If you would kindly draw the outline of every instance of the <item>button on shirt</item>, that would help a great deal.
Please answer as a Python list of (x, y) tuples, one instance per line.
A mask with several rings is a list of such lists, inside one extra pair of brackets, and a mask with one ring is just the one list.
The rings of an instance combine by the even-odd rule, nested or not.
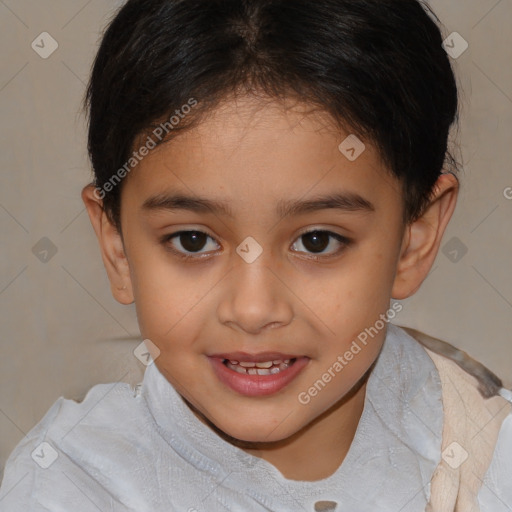
[[(0, 512), (7, 512), (214, 512), (221, 511), (328, 512), (424, 512), (430, 493), (430, 481), (441, 456), (441, 439), (443, 420), (440, 379), (436, 367), (422, 346), (396, 325), (389, 324), (383, 347), (368, 380), (364, 408), (352, 444), (341, 466), (328, 478), (312, 482), (287, 480), (273, 465), (230, 444), (199, 420), (154, 364), (147, 367), (143, 381), (134, 391), (127, 383), (98, 384), (92, 387), (80, 403), (60, 397), (41, 420), (16, 447), (7, 461), (0, 490)], [(481, 512), (512, 512), (512, 414), (502, 424), (492, 462), (478, 495)]]

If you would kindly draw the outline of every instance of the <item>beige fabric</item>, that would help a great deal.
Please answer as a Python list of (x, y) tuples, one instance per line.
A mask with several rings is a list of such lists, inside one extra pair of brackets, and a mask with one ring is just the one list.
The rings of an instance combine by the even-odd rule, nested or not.
[(456, 363), (425, 348), (438, 369), (442, 386), (442, 394), (444, 417), (441, 461), (434, 472), (431, 482), (431, 496), (425, 512), (481, 512), (477, 496), (485, 474), (491, 462), (501, 425), (507, 415), (512, 412), (512, 405), (499, 395), (485, 400), (478, 391), (476, 379), (460, 368)]

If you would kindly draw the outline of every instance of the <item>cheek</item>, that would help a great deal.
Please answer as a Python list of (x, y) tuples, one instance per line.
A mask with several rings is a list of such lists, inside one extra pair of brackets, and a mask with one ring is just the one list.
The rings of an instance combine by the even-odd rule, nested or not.
[(354, 279), (358, 281), (359, 285), (356, 289), (361, 291), (359, 298), (367, 302), (366, 307), (376, 302), (381, 306), (387, 306), (389, 302), (392, 287), (395, 277), (397, 266), (397, 261), (400, 248), (400, 239), (398, 234), (381, 229), (377, 235), (367, 240), (360, 250), (353, 263)]
[(343, 329), (347, 334), (347, 329), (367, 326), (369, 321), (373, 324), (375, 318), (388, 309), (395, 272), (395, 263), (393, 254), (380, 251), (372, 247), (365, 247), (352, 254), (340, 265), (339, 269), (328, 274), (316, 281), (305, 281), (301, 289), (306, 291), (309, 305), (322, 317), (329, 318), (332, 325)]
[(190, 275), (181, 271), (177, 266), (166, 259), (165, 255), (150, 253), (149, 251), (145, 254), (141, 251), (133, 255), (131, 263), (132, 267), (132, 280), (135, 298), (135, 305), (140, 329), (143, 336), (152, 340), (164, 340), (178, 335), (186, 325), (190, 334), (190, 324), (193, 323), (196, 306), (207, 293), (209, 286), (203, 279), (191, 279)]
[(202, 298), (174, 284), (171, 288), (157, 286), (145, 288), (139, 288), (140, 292), (135, 303), (139, 325), (142, 335), (153, 340), (157, 340), (161, 343), (168, 343), (168, 340), (184, 340), (195, 336), (195, 331), (200, 328), (201, 308), (198, 304)]

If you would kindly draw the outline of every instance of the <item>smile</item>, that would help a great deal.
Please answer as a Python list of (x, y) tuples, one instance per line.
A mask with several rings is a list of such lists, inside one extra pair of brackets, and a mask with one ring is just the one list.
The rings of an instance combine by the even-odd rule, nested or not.
[(227, 367), (241, 374), (252, 375), (270, 375), (279, 373), (295, 363), (296, 358), (288, 359), (280, 360), (280, 359), (261, 362), (239, 361), (225, 359), (223, 362)]
[(223, 355), (208, 356), (209, 361), (213, 368), (215, 375), (221, 383), (239, 394), (251, 397), (274, 394), (283, 389), (291, 383), (309, 363), (310, 358), (305, 356), (282, 355), (275, 353), (268, 353), (255, 356), (244, 354), (230, 354), (228, 358)]

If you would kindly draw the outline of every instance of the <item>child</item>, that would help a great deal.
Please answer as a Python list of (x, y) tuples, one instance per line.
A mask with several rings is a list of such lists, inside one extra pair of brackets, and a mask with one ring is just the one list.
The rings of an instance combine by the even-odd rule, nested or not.
[(447, 150), (448, 133), (457, 116), (457, 87), (439, 29), (425, 6), (414, 0), (128, 0), (108, 27), (95, 61), (86, 97), (89, 110), (89, 150), (96, 180), (81, 193), (98, 239), (114, 297), (122, 304), (135, 303), (140, 329), (152, 359), (135, 391), (122, 382), (95, 385), (80, 404), (60, 397), (9, 457), (0, 491), (1, 512), (162, 511), (297, 511), (376, 512), (421, 511), (496, 512), (512, 510), (512, 418), (510, 404), (498, 394), (485, 400), (477, 390), (478, 381), (448, 359), (425, 348), (405, 330), (389, 322), (399, 315), (402, 300), (415, 293), (431, 267), (457, 200), (456, 164)]

